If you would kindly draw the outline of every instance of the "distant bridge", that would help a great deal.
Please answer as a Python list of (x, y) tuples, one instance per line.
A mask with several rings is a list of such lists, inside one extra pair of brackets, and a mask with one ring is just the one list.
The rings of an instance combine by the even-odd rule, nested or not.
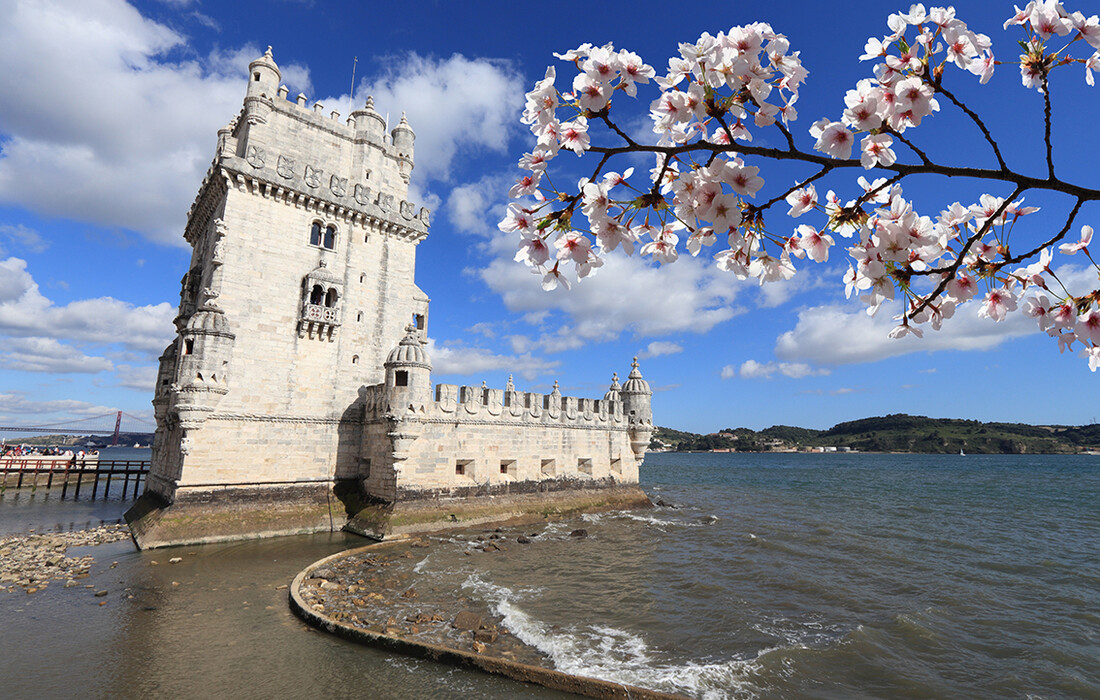
[[(66, 419), (50, 424), (19, 426), (0, 425), (0, 433), (10, 433), (25, 434), (30, 433), (80, 435), (113, 435), (113, 444), (117, 446), (120, 433), (143, 433), (154, 432), (156, 425), (151, 422), (123, 412), (123, 411), (89, 417)], [(124, 417), (127, 422), (123, 430)]]

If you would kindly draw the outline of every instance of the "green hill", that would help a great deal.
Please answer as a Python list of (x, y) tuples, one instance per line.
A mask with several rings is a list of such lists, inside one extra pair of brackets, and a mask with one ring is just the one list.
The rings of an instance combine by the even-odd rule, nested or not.
[(703, 435), (657, 427), (654, 438), (672, 449), (683, 451), (726, 449), (751, 452), (822, 448), (837, 448), (845, 450), (883, 452), (956, 453), (962, 450), (968, 453), (1044, 453), (1067, 454), (1100, 449), (1100, 425), (1074, 426), (1036, 426), (1018, 423), (984, 422), (958, 419), (938, 419), (901, 413), (840, 423), (825, 431), (791, 426), (775, 426), (759, 431), (744, 428), (726, 429), (714, 434)]

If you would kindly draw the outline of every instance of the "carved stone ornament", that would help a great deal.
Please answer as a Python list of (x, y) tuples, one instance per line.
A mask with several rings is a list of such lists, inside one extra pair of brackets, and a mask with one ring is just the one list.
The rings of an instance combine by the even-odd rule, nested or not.
[(259, 169), (265, 167), (265, 155), (266, 157), (265, 150), (254, 145), (253, 145), (248, 147), (248, 151), (246, 157), (247, 162), (254, 168)]
[(280, 154), (277, 165), (277, 171), (280, 176), (286, 179), (291, 179), (294, 177), (296, 164), (294, 159)]
[(193, 446), (193, 439), (189, 437), (183, 437), (180, 441), (180, 453), (185, 456), (190, 454)]
[(204, 298), (204, 303), (212, 301), (216, 299), (220, 296), (220, 292), (217, 290), (210, 287), (207, 287), (202, 290), (202, 294)]
[(368, 205), (371, 201), (371, 188), (368, 186), (356, 184), (354, 188), (354, 197), (357, 203), (361, 205)]
[(400, 203), (400, 212), (403, 217), (408, 220), (411, 220), (415, 218), (415, 206), (410, 202), (402, 200)]
[(315, 168), (307, 164), (305, 168), (305, 181), (308, 186), (312, 188), (316, 188), (320, 185), (323, 174), (323, 170), (319, 168)]
[(422, 207), (419, 212), (419, 216), (421, 220), (424, 225), (430, 225), (430, 211), (427, 207)]
[(348, 178), (341, 178), (336, 175), (332, 175), (330, 179), (330, 188), (333, 194), (338, 197), (343, 197), (346, 193), (348, 182)]
[(384, 212), (388, 212), (392, 210), (394, 201), (394, 196), (391, 194), (380, 193), (378, 197), (378, 207)]

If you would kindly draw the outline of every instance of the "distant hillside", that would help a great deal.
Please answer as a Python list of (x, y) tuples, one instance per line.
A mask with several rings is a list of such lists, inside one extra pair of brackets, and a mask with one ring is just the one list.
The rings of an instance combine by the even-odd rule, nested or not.
[[(75, 435), (59, 434), (57, 435), (41, 435), (30, 437), (18, 437), (5, 439), (8, 445), (20, 445), (49, 446), (68, 447), (82, 449), (96, 449), (111, 446), (113, 439), (113, 435)], [(119, 445), (128, 447), (138, 444), (145, 446), (151, 445), (154, 433), (119, 433)]]
[(970, 453), (1073, 453), (1100, 449), (1100, 425), (1076, 426), (1035, 426), (1017, 423), (992, 423), (955, 419), (938, 419), (902, 414), (893, 414), (839, 423), (826, 431), (789, 426), (775, 426), (759, 431), (743, 428), (729, 428), (707, 436), (657, 427), (654, 436), (654, 446), (660, 443), (678, 451), (727, 450), (750, 452), (836, 448), (859, 451), (884, 452), (955, 453), (961, 450)]

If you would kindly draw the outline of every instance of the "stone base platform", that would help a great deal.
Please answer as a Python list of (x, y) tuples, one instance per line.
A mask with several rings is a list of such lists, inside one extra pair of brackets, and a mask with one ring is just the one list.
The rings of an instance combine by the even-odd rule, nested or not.
[(399, 494), (397, 502), (364, 502), (355, 481), (283, 486), (245, 486), (210, 489), (179, 489), (172, 503), (148, 491), (124, 515), (138, 547), (143, 549), (344, 530), (377, 540), (407, 535), (494, 523), (538, 522), (584, 513), (652, 507), (650, 500), (637, 484), (624, 484), (608, 479), (525, 482), (489, 487), (437, 490), (411, 490)]
[(172, 504), (148, 491), (124, 514), (136, 544), (141, 549), (210, 543), (340, 530), (348, 518), (348, 509), (338, 496), (341, 488), (330, 483), (312, 485), (231, 487), (199, 490), (179, 489)]
[(348, 520), (345, 530), (379, 540), (398, 535), (407, 535), (489, 524), (514, 524), (562, 518), (587, 512), (599, 512), (653, 507), (649, 498), (637, 484), (623, 484), (610, 479), (587, 479), (520, 482), (489, 487), (410, 491), (399, 494), (395, 503), (382, 502), (370, 503), (357, 512)]

